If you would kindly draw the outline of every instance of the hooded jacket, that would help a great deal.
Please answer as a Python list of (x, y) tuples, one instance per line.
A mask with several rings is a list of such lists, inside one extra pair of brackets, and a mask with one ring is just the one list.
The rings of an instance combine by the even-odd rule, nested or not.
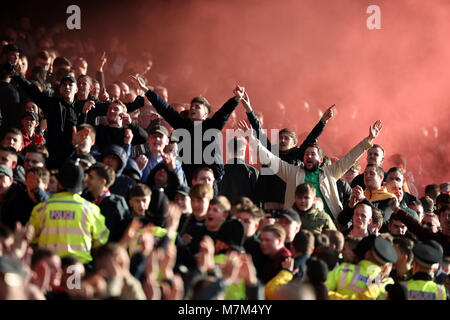
[(103, 150), (102, 155), (102, 159), (108, 155), (115, 155), (119, 160), (119, 167), (116, 171), (116, 178), (114, 183), (109, 189), (112, 193), (120, 195), (128, 199), (128, 191), (137, 184), (135, 180), (125, 175), (121, 175), (126, 166), (128, 160), (128, 156), (123, 148), (117, 145), (109, 145)]

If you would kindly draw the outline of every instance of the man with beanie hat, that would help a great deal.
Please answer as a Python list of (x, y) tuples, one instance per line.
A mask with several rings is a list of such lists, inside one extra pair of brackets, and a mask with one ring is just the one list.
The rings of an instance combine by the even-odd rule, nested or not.
[(350, 296), (361, 293), (374, 283), (381, 285), (378, 295), (374, 298), (380, 299), (385, 292), (385, 288), (382, 284), (383, 278), (383, 272), (382, 268), (387, 262), (394, 263), (397, 259), (397, 255), (395, 249), (388, 239), (371, 235), (362, 240), (355, 249), (355, 252), (362, 260), (357, 264), (344, 263), (331, 271), (328, 275), (327, 281), (325, 283), (330, 291), (336, 292), (345, 296)]
[(35, 230), (35, 237), (33, 242), (42, 247), (54, 250), (62, 257), (71, 255), (79, 259), (82, 263), (87, 264), (92, 260), (91, 251), (92, 247), (103, 245), (108, 241), (109, 231), (105, 225), (105, 217), (102, 215), (98, 206), (82, 198), (80, 194), (82, 191), (82, 182), (84, 173), (78, 162), (68, 161), (60, 169), (58, 175), (58, 193), (56, 193), (46, 201), (35, 206), (31, 214), (29, 224), (33, 226)]
[(413, 248), (414, 258), (413, 270), (414, 274), (412, 278), (409, 281), (402, 283), (407, 287), (409, 300), (447, 300), (446, 291), (444, 285), (439, 285), (433, 281), (435, 265), (442, 261), (443, 251), (442, 246), (437, 242), (433, 240), (429, 240), (417, 243)]

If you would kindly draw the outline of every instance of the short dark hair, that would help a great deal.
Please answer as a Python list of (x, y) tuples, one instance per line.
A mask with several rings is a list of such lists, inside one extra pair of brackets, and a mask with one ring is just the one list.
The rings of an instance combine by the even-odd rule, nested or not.
[(56, 251), (51, 250), (51, 249), (40, 247), (39, 248), (35, 250), (32, 256), (31, 261), (31, 267), (33, 267), (38, 263), (44, 259), (46, 258), (50, 258), (55, 255), (57, 255)]
[(334, 244), (336, 248), (336, 251), (341, 252), (343, 249), (345, 241), (345, 237), (344, 237), (343, 233), (337, 230), (336, 230), (327, 229), (322, 232), (327, 235), (329, 239), (330, 243), (330, 244)]
[(376, 164), (367, 164), (366, 168), (373, 167), (374, 167), (377, 173), (377, 175), (383, 178), (384, 178), (384, 171), (381, 167)]
[(199, 172), (202, 171), (207, 171), (213, 174), (214, 176), (214, 172), (211, 168), (204, 166), (205, 167), (200, 167), (195, 169), (192, 174), (192, 179), (195, 179), (195, 181), (198, 177)]
[(373, 144), (372, 147), (371, 147), (368, 149), (378, 148), (383, 152), (383, 156), (385, 154), (385, 150), (379, 145), (377, 144)]
[(211, 106), (207, 99), (202, 96), (196, 96), (198, 97), (194, 97), (191, 101), (191, 107), (194, 102), (202, 104), (208, 109), (208, 115), (211, 111)]
[(333, 270), (334, 268), (337, 264), (339, 260), (339, 253), (334, 249), (328, 246), (320, 246), (315, 249), (314, 253), (314, 257), (323, 261), (327, 264), (328, 270), (329, 271)]
[(0, 146), (0, 150), (9, 152), (11, 154), (15, 156), (17, 161), (17, 159), (18, 155), (16, 150), (13, 147), (9, 146)]
[(31, 173), (33, 173), (38, 179), (42, 180), (43, 183), (48, 184), (50, 180), (50, 173), (46, 168), (42, 167), (32, 167), (26, 171), (26, 174)]
[(450, 210), (450, 205), (445, 205), (438, 210), (438, 214), (439, 216), (444, 213), (448, 210)]
[(25, 148), (24, 153), (24, 154), (29, 153), (39, 153), (43, 156), (45, 160), (47, 160), (49, 156), (49, 153), (47, 149), (44, 145), (30, 144), (29, 146)]
[(99, 162), (96, 163), (89, 168), (89, 171), (93, 171), (101, 178), (106, 180), (106, 184), (105, 187), (108, 188), (114, 183), (115, 179), (115, 174), (114, 169), (113, 169), (109, 166)]
[(402, 168), (398, 167), (391, 167), (388, 171), (386, 175), (387, 177), (390, 173), (395, 172), (397, 172), (403, 176), (404, 176), (404, 170)]
[(309, 194), (307, 195), (312, 194), (314, 197), (316, 194), (316, 189), (313, 185), (308, 182), (304, 182), (296, 187), (295, 194), (295, 196), (299, 197), (302, 195)]
[(323, 151), (319, 145), (315, 143), (311, 143), (307, 144), (305, 148), (305, 153), (308, 148), (316, 148), (319, 156), (321, 158), (323, 158)]
[(15, 135), (20, 135), (20, 136), (23, 141), (23, 135), (20, 129), (14, 127), (11, 127), (7, 128), (4, 132), (4, 133), (2, 137), (2, 141), (5, 138), (8, 133), (17, 134)]
[(38, 59), (47, 60), (51, 58), (51, 56), (47, 50), (43, 50), (39, 52), (36, 55), (36, 59)]
[(305, 229), (301, 229), (295, 236), (293, 241), (292, 244), (295, 250), (298, 252), (306, 254), (308, 252), (312, 249), (314, 249), (314, 243), (315, 241), (313, 233), (310, 231)]
[(129, 197), (130, 199), (134, 197), (140, 197), (151, 196), (151, 190), (147, 185), (140, 183), (138, 184), (137, 184), (132, 188), (130, 189), (129, 193)]
[(450, 204), (450, 196), (449, 194), (441, 193), (436, 198), (436, 206)]
[(422, 206), (424, 210), (424, 212), (433, 212), (434, 210), (434, 201), (431, 197), (427, 196), (425, 196), (421, 198), (420, 199), (421, 204), (422, 202)]
[(406, 236), (400, 235), (394, 237), (393, 244), (396, 244), (401, 252), (401, 253), (406, 254), (408, 258), (407, 263), (411, 263), (412, 262), (414, 257), (413, 252), (414, 242), (409, 238)]
[(56, 57), (53, 62), (53, 66), (54, 68), (65, 67), (69, 68), (73, 66), (72, 65), (68, 59), (64, 57)]
[(428, 196), (433, 199), (437, 199), (436, 198), (440, 193), (440, 187), (436, 184), (430, 184), (425, 187), (425, 195)]
[(88, 75), (80, 75), (77, 80), (77, 81), (81, 79), (86, 78), (88, 82), (92, 87), (93, 83), (93, 79)]
[(373, 207), (372, 208), (372, 221), (373, 223), (377, 223), (381, 222), (380, 225), (379, 229), (380, 229), (384, 218), (382, 212), (380, 210)]

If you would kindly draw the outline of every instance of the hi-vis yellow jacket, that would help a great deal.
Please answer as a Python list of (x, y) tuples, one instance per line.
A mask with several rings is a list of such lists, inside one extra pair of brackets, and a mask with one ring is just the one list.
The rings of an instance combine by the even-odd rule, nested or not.
[(46, 201), (40, 203), (33, 208), (29, 222), (35, 229), (35, 239), (32, 241), (40, 246), (54, 250), (62, 257), (71, 255), (79, 259), (82, 264), (92, 261), (91, 248), (97, 246), (105, 244), (109, 236), (109, 231), (105, 225), (105, 219), (98, 206), (82, 198), (80, 195), (68, 192), (63, 192), (55, 194)]
[(444, 286), (438, 284), (433, 281), (419, 280), (410, 279), (410, 280), (406, 282), (401, 283), (406, 286), (408, 291), (408, 300), (446, 300), (447, 296), (446, 295), (446, 290)]
[(370, 261), (362, 259), (358, 264), (343, 263), (328, 273), (328, 277), (325, 283), (330, 291), (333, 291), (341, 295), (350, 297), (354, 295), (359, 295), (369, 287), (373, 283), (379, 284), (379, 287), (377, 299), (384, 299), (388, 296), (385, 293), (385, 285), (393, 281), (383, 281), (382, 268)]

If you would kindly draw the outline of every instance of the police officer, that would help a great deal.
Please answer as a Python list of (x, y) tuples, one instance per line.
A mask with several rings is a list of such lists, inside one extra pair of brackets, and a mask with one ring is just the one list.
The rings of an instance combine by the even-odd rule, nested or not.
[(82, 263), (87, 264), (92, 260), (91, 252), (91, 248), (105, 244), (108, 240), (109, 235), (109, 231), (105, 225), (105, 219), (98, 206), (84, 199), (80, 195), (82, 188), (82, 184), (84, 173), (78, 162), (72, 161), (68, 161), (61, 168), (58, 175), (58, 192), (47, 200), (37, 205), (33, 209), (29, 222), (35, 229), (35, 238), (33, 242), (42, 247), (54, 250), (62, 257), (71, 255), (79, 259)]
[(362, 240), (354, 250), (357, 255), (362, 259), (358, 264), (344, 263), (329, 272), (327, 280), (325, 283), (330, 291), (336, 292), (341, 295), (350, 297), (361, 293), (368, 288), (371, 284), (375, 283), (379, 285), (380, 289), (373, 298), (380, 299), (385, 296), (385, 285), (394, 281), (386, 281), (383, 277), (383, 266), (388, 263), (394, 263), (397, 259), (397, 255), (395, 249), (388, 239), (371, 235)]
[(446, 291), (444, 286), (433, 281), (434, 269), (437, 264), (442, 261), (443, 251), (442, 246), (437, 242), (433, 240), (428, 240), (426, 241), (417, 243), (413, 248), (414, 258), (413, 271), (414, 275), (409, 281), (402, 283), (407, 287), (409, 300), (446, 300)]

